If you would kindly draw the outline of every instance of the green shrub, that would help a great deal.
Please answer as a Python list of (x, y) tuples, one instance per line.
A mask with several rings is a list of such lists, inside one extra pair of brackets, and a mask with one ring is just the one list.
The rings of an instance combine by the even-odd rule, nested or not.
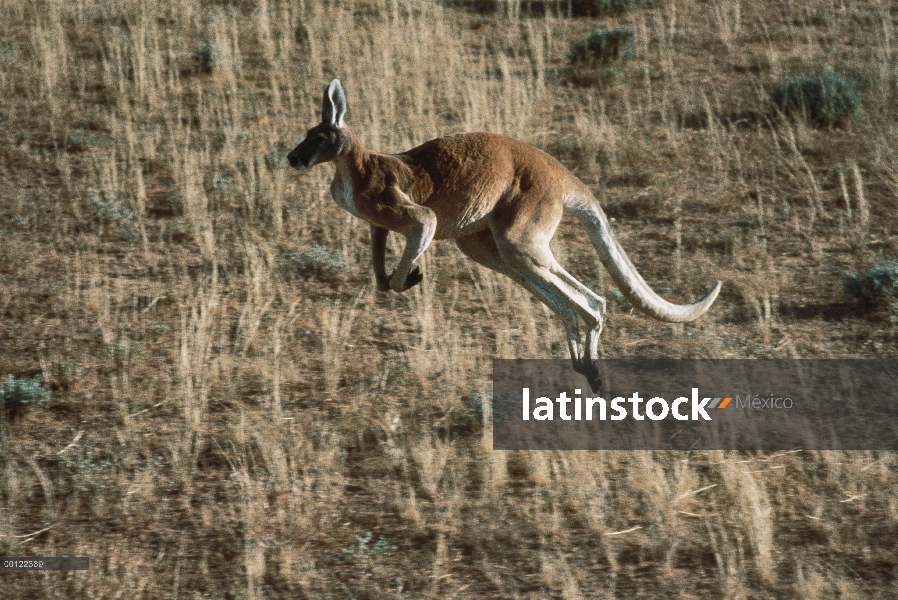
[(800, 114), (815, 125), (830, 127), (844, 123), (848, 119), (856, 120), (860, 110), (861, 92), (856, 82), (830, 71), (825, 71), (816, 76), (801, 75), (783, 83), (776, 84), (770, 94), (771, 103), (775, 110), (783, 114), (789, 115)]
[(593, 62), (609, 63), (621, 60), (630, 60), (635, 54), (634, 32), (629, 29), (615, 29), (610, 31), (597, 30), (589, 35), (586, 39), (582, 40), (575, 45), (568, 55), (571, 62)]
[(68, 131), (66, 135), (63, 144), (64, 149), (69, 152), (82, 152), (90, 149), (92, 145), (96, 143), (96, 137), (83, 129), (79, 128)]
[(843, 283), (845, 292), (862, 300), (871, 303), (884, 301), (893, 306), (898, 305), (898, 263), (886, 261), (862, 273), (852, 272), (843, 274)]
[(0, 387), (0, 397), (3, 401), (4, 408), (12, 414), (19, 412), (29, 405), (41, 404), (51, 399), (51, 393), (43, 387), (43, 377), (40, 373), (32, 378), (25, 377), (17, 378), (9, 374)]
[(215, 69), (218, 63), (218, 50), (214, 45), (204, 42), (197, 47), (193, 54), (193, 60), (199, 70), (204, 73), (209, 73)]
[(94, 192), (90, 192), (87, 207), (94, 219), (103, 224), (123, 224), (129, 221), (133, 216), (133, 212), (125, 206), (123, 201), (120, 198), (113, 201), (108, 201), (101, 198)]

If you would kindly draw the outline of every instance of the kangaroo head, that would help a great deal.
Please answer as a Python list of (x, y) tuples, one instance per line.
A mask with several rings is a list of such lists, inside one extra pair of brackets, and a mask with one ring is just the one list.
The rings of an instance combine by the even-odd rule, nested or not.
[(346, 98), (339, 79), (334, 79), (325, 90), (322, 108), (322, 122), (308, 131), (305, 139), (287, 156), (291, 167), (301, 170), (306, 170), (317, 164), (334, 160), (349, 151), (351, 140), (343, 121), (346, 110)]

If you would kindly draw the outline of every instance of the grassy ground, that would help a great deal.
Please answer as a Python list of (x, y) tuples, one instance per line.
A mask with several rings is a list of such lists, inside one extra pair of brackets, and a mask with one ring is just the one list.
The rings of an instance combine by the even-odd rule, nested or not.
[[(610, 300), (601, 352), (608, 357), (820, 358), (898, 356), (898, 312), (887, 302), (860, 302), (842, 290), (842, 273), (862, 272), (898, 254), (898, 9), (889, 2), (814, 0), (805, 3), (667, 0), (612, 13), (580, 14), (582, 2), (264, 1), (0, 0), (0, 377), (39, 379), (51, 399), (8, 411), (0, 424), (0, 556), (91, 556), (90, 571), (0, 573), (0, 598), (389, 598), (393, 597), (622, 598), (898, 598), (898, 458), (887, 452), (736, 453), (732, 452), (492, 452), (489, 423), (483, 421), (492, 358), (565, 358), (567, 351), (560, 322), (519, 287), (470, 263), (449, 243), (436, 243), (423, 258), (425, 282), (403, 295), (377, 293), (369, 267), (368, 228), (332, 203), (327, 187), (333, 167), (318, 167), (302, 178), (286, 168), (285, 154), (319, 118), (321, 92), (332, 77), (341, 77), (349, 99), (348, 123), (371, 149), (394, 153), (451, 131), (486, 130), (507, 134), (552, 152), (596, 191), (631, 258), (654, 288), (672, 301), (692, 300), (718, 277), (726, 286), (708, 316), (685, 326), (664, 325), (632, 312), (615, 292), (580, 227), (565, 223), (554, 247), (559, 260)], [(776, 84), (831, 71), (850, 79), (861, 91), (859, 117), (834, 125), (778, 115), (769, 102)], [(633, 57), (571, 63), (567, 54), (593, 30), (632, 29)]]

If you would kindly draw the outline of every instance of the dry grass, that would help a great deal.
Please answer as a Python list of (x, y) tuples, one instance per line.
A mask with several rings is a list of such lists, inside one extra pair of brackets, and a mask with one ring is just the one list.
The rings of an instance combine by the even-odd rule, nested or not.
[[(316, 120), (323, 86), (338, 75), (350, 96), (348, 121), (371, 149), (396, 152), (444, 133), (480, 129), (505, 133), (555, 153), (602, 197), (628, 253), (659, 292), (683, 302), (718, 277), (728, 281), (712, 313), (694, 325), (668, 326), (634, 314), (615, 297), (581, 229), (565, 226), (556, 246), (559, 259), (613, 301), (601, 352), (612, 357), (896, 357), (895, 307), (860, 305), (842, 293), (841, 276), (898, 256), (898, 13), (889, 2), (813, 0), (805, 3), (669, 0), (623, 14), (569, 18), (564, 3), (450, 3), (248, 0), (0, 2), (0, 378), (43, 375), (53, 400), (0, 423), (0, 555), (90, 555), (88, 573), (2, 573), (2, 596), (19, 598), (508, 597), (762, 597), (898, 597), (898, 460), (890, 453), (507, 453), (490, 451), (489, 380), (492, 357), (566, 357), (561, 327), (548, 311), (513, 284), (466, 261), (452, 245), (437, 243), (424, 258), (425, 283), (402, 295), (376, 293), (369, 267), (368, 228), (332, 204), (326, 189), (332, 167), (319, 167), (302, 179), (286, 168), (285, 153)], [(771, 113), (767, 94), (776, 82), (827, 69), (847, 73), (863, 84), (862, 118), (838, 128), (821, 129)], [(590, 32), (620, 27), (635, 31), (635, 59), (615, 66), (571, 66), (566, 53)]]

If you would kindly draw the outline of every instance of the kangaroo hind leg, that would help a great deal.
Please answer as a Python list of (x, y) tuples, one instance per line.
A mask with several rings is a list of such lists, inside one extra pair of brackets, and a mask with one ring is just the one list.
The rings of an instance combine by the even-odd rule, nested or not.
[[(592, 309), (596, 317), (596, 323), (590, 327), (587, 319), (587, 328), (584, 351), (579, 368), (575, 367), (577, 371), (584, 375), (590, 382), (599, 382), (600, 376), (598, 362), (598, 345), (600, 336), (603, 330), (607, 305), (606, 300), (592, 291), (562, 268), (553, 258), (550, 268), (551, 272), (584, 296)], [(593, 388), (594, 392), (598, 391), (598, 383)]]
[(580, 341), (579, 317), (569, 304), (541, 282), (525, 275), (504, 261), (497, 247), (491, 229), (484, 229), (479, 232), (457, 239), (456, 244), (463, 253), (474, 261), (515, 281), (533, 294), (559, 317), (565, 328), (569, 351), (576, 365), (582, 360), (583, 352)]
[[(564, 325), (574, 371), (584, 375), (595, 392), (600, 385), (598, 368), (596, 363), (598, 334), (601, 330), (602, 312), (576, 290), (572, 289), (543, 265), (555, 263), (553, 258), (549, 261), (545, 260), (544, 252), (532, 252), (522, 251), (523, 247), (515, 244), (516, 251), (507, 250), (503, 253), (491, 229), (487, 229), (457, 240), (458, 247), (473, 260), (516, 281), (532, 293), (558, 316)], [(587, 326), (586, 347), (581, 346), (580, 321), (581, 316)], [(510, 255), (515, 264), (508, 260)], [(521, 255), (530, 256), (525, 259)]]
[(598, 365), (598, 339), (603, 327), (606, 303), (604, 299), (594, 293), (568, 273), (559, 265), (552, 254), (547, 241), (535, 242), (530, 238), (515, 239), (502, 232), (494, 235), (501, 258), (512, 268), (520, 273), (530, 284), (545, 290), (561, 301), (583, 319), (586, 330), (585, 348), (579, 353), (570, 353), (574, 370), (587, 378), (593, 391), (597, 391), (601, 383)]

